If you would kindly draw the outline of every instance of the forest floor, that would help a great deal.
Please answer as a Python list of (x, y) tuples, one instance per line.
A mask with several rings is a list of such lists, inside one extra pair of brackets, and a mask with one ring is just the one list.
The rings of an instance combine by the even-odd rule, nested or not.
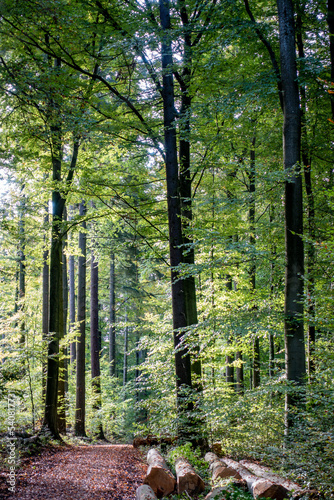
[(9, 492), (7, 483), (8, 473), (0, 474), (0, 498), (10, 499), (49, 500), (56, 500), (60, 499), (67, 500), (98, 500), (102, 499), (121, 500), (134, 500), (136, 488), (142, 483), (146, 469), (146, 465), (139, 452), (130, 445), (96, 444), (94, 445), (72, 446), (59, 447), (50, 449), (44, 449), (39, 456), (35, 456), (23, 462), (16, 475), (16, 486), (15, 493)]

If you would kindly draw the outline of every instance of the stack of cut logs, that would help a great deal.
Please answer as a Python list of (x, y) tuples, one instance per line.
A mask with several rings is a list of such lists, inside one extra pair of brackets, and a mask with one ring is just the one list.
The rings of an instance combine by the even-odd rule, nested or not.
[[(314, 490), (305, 491), (297, 484), (278, 476), (265, 467), (245, 460), (237, 462), (228, 458), (221, 459), (215, 454), (210, 452), (205, 455), (205, 459), (209, 464), (213, 489), (205, 498), (205, 500), (224, 500), (224, 491), (227, 486), (213, 487), (218, 480), (230, 478), (238, 486), (251, 492), (254, 498), (267, 498), (281, 500), (292, 497), (296, 500), (301, 497), (312, 499), (320, 498)], [(205, 489), (205, 485), (202, 479), (195, 471), (187, 459), (183, 458), (178, 458), (175, 463), (176, 479), (168, 467), (164, 459), (157, 449), (152, 448), (148, 452), (147, 459), (148, 467), (144, 484), (136, 490), (136, 500), (153, 500), (167, 496), (173, 493), (181, 494), (186, 491), (189, 497), (202, 493)]]

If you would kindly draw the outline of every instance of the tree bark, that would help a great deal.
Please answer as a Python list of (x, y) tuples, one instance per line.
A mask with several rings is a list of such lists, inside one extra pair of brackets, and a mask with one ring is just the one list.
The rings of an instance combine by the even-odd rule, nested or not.
[(158, 451), (154, 449), (150, 449), (147, 456), (148, 467), (146, 475), (144, 479), (144, 483), (150, 486), (158, 498), (166, 497), (172, 493), (175, 489), (176, 481), (173, 475), (167, 466), (165, 461), (161, 455)]
[(248, 489), (252, 493), (254, 498), (269, 498), (277, 500), (283, 500), (288, 497), (288, 490), (283, 486), (279, 484), (253, 474), (245, 467), (239, 463), (225, 457), (221, 460), (229, 467), (235, 470), (239, 474), (241, 478), (247, 482)]
[[(94, 249), (92, 247), (91, 254), (91, 271), (90, 294), (90, 328), (91, 350), (91, 367), (92, 387), (94, 400), (93, 409), (98, 412), (101, 410), (102, 402), (101, 398), (100, 359), (99, 324), (99, 297), (98, 293), (99, 281), (99, 265), (94, 253)], [(97, 439), (104, 439), (104, 437), (101, 418), (98, 419)]]
[[(315, 370), (314, 355), (316, 337), (315, 320), (315, 280), (314, 273), (316, 257), (315, 247), (314, 245), (316, 238), (315, 209), (315, 204), (311, 173), (311, 154), (308, 143), (308, 139), (306, 119), (307, 106), (306, 89), (305, 84), (301, 83), (299, 86), (301, 101), (301, 155), (304, 171), (304, 176), (307, 206), (307, 222), (308, 242), (306, 247), (307, 263), (306, 271), (307, 279), (307, 292), (306, 290), (307, 304), (306, 306), (308, 319), (308, 375), (310, 381)], [(304, 62), (305, 56), (302, 32), (302, 19), (303, 11), (299, 10), (305, 6), (300, 6), (297, 15), (297, 39), (298, 55), (300, 60), (302, 78), (304, 75)], [(331, 100), (332, 106), (334, 105), (334, 101)]]
[(126, 311), (125, 315), (125, 319), (124, 340), (124, 344), (123, 365), (123, 386), (124, 388), (128, 380), (128, 332), (129, 334), (128, 325), (128, 316)]
[[(22, 194), (19, 209), (19, 246), (18, 253), (19, 271), (18, 290), (18, 294), (19, 304), (18, 309), (21, 313), (19, 325), (21, 334), (20, 339), (20, 344), (24, 346), (25, 342), (25, 329), (24, 308), (24, 304), (26, 289), (26, 281), (25, 277), (26, 273), (25, 243), (26, 238), (25, 233), (25, 222), (26, 202), (26, 198), (25, 194)], [(25, 188), (23, 184), (21, 191)]]
[(182, 342), (183, 331), (187, 325), (186, 299), (183, 280), (181, 279), (177, 267), (183, 262), (182, 249), (183, 237), (181, 223), (181, 214), (178, 172), (177, 147), (175, 123), (174, 87), (172, 70), (173, 64), (170, 34), (170, 5), (169, 0), (159, 0), (160, 12), (160, 18), (162, 30), (161, 58), (163, 74), (163, 100), (164, 122), (165, 155), (167, 190), (168, 219), (169, 231), (169, 241), (171, 276), (173, 323), (175, 355), (175, 363), (177, 394), (177, 401), (179, 421), (179, 434), (188, 437), (190, 430), (186, 423), (189, 419), (189, 412), (193, 408), (187, 397), (187, 392), (192, 388), (191, 377), (191, 365), (189, 352)]
[(110, 267), (109, 290), (109, 372), (110, 376), (116, 376), (116, 326), (115, 303), (115, 256), (113, 252), (111, 252), (110, 257)]
[[(47, 380), (45, 404), (44, 426), (47, 427), (53, 437), (59, 438), (57, 415), (58, 389), (59, 361), (59, 340), (63, 333), (63, 314), (62, 261), (62, 221), (64, 205), (65, 201), (57, 188), (52, 191), (52, 229), (50, 259), (50, 288), (49, 297), (50, 301), (49, 316), (49, 331), (48, 354)], [(61, 180), (62, 152), (62, 134), (61, 119), (58, 113), (59, 111), (57, 104), (50, 102), (50, 123), (52, 168), (53, 172), (52, 179), (57, 185)], [(59, 60), (56, 60), (54, 65), (55, 73), (59, 70), (61, 64)]]
[(205, 488), (204, 483), (202, 479), (194, 470), (190, 463), (186, 459), (182, 458), (177, 458), (175, 465), (175, 469), (177, 477), (177, 491), (179, 495), (184, 492), (186, 492), (191, 495), (199, 494), (203, 492)]
[[(303, 215), (302, 184), (300, 170), (300, 156), (301, 124), (296, 62), (294, 18), (294, 13), (292, 0), (277, 0), (280, 37), (281, 74), (283, 93), (283, 112), (284, 116), (283, 135), (283, 145), (284, 167), (287, 178), (285, 184), (285, 233), (286, 263), (285, 286), (285, 351), (287, 380), (300, 384), (304, 384), (306, 375), (303, 318), (303, 285), (304, 267), (303, 228)], [(291, 406), (300, 404), (300, 398), (289, 393), (286, 397), (286, 429), (292, 425)]]
[[(75, 308), (75, 259), (74, 255), (70, 255), (68, 260), (69, 276), (69, 325), (71, 332), (75, 327), (75, 315), (76, 317)], [(70, 343), (70, 361), (72, 365), (75, 362), (76, 358), (76, 338)], [(73, 211), (73, 207), (71, 207), (71, 214)]]
[[(58, 429), (61, 434), (66, 434), (66, 403), (67, 381), (67, 351), (64, 345), (61, 350), (59, 364), (58, 400)], [(64, 236), (62, 242), (62, 275), (63, 273), (62, 281), (63, 285), (62, 289), (63, 297), (63, 330), (62, 335), (59, 340), (62, 341), (66, 333), (68, 305), (68, 293), (67, 270), (67, 261), (65, 253), (66, 243), (66, 236)], [(64, 205), (63, 216), (63, 220), (66, 221), (67, 215), (66, 207)]]
[[(78, 334), (77, 352), (76, 381), (76, 400), (75, 423), (75, 436), (86, 436), (85, 427), (85, 343), (86, 339), (85, 335), (86, 317), (86, 221), (81, 222), (82, 231), (79, 232), (79, 245), (80, 255), (78, 259), (78, 305), (77, 320), (79, 329)], [(84, 201), (81, 201), (79, 209), (79, 215), (84, 218), (86, 214), (86, 205)]]
[[(331, 82), (334, 83), (334, 0), (328, 0), (327, 7), (327, 20), (329, 31), (329, 43), (330, 51), (331, 71)], [(331, 95), (331, 106), (332, 118), (334, 121), (334, 96), (332, 93)]]
[[(44, 348), (44, 344), (47, 345), (47, 341), (49, 332), (49, 252), (48, 248), (49, 242), (48, 234), (49, 218), (49, 213), (48, 202), (45, 206), (44, 225), (44, 244), (43, 259), (42, 282), (42, 327), (43, 349), (43, 353), (47, 354)], [(42, 398), (43, 402), (45, 401), (46, 387), (46, 383), (47, 367), (46, 358), (43, 354), (42, 367)]]

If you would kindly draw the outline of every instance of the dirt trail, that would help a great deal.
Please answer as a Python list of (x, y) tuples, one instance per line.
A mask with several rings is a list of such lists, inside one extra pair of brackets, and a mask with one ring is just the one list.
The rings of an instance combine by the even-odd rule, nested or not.
[[(146, 467), (140, 456), (139, 452), (130, 445), (115, 445), (103, 444), (71, 447), (67, 447), (53, 453), (44, 452), (39, 456), (32, 459), (29, 464), (18, 471), (16, 478), (16, 492), (7, 496), (8, 488), (4, 498), (9, 499), (50, 500), (71, 500), (99, 500), (103, 499), (122, 500), (134, 500), (136, 488), (142, 483)], [(0, 496), (5, 491), (1, 488)]]

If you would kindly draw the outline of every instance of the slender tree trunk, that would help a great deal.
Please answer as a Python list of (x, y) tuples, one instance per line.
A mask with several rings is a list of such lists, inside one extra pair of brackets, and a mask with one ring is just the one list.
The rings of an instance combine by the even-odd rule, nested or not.
[(115, 305), (115, 257), (113, 252), (111, 252), (110, 257), (110, 267), (109, 290), (109, 347), (109, 372), (110, 376), (116, 376), (116, 328)]
[[(24, 346), (25, 344), (25, 333), (24, 304), (26, 289), (25, 279), (26, 271), (25, 244), (26, 237), (25, 234), (25, 222), (26, 202), (26, 198), (24, 193), (21, 198), (19, 212), (19, 248), (18, 252), (19, 272), (18, 291), (19, 301), (19, 305), (18, 310), (21, 311), (20, 324), (20, 329), (21, 333), (20, 340), (20, 344)], [(23, 184), (21, 191), (25, 188)]]
[[(328, 0), (327, 7), (327, 21), (329, 29), (329, 43), (330, 51), (331, 71), (331, 82), (333, 82), (334, 84), (334, 0)], [(334, 120), (334, 96), (332, 93), (331, 95), (331, 104), (332, 120)]]
[[(86, 319), (86, 221), (83, 221), (81, 225), (82, 229), (79, 234), (79, 245), (80, 255), (78, 259), (78, 305), (77, 319), (79, 331), (78, 332), (78, 340), (76, 354), (76, 401), (75, 424), (75, 436), (86, 436), (85, 427), (85, 345), (86, 339), (85, 335)], [(86, 215), (86, 205), (83, 200), (80, 204), (79, 213), (82, 218)]]
[[(271, 304), (273, 303), (274, 299), (275, 286), (274, 277), (275, 268), (276, 248), (275, 244), (271, 244), (271, 252), (270, 275), (270, 294)], [(272, 334), (273, 333), (269, 333), (269, 377), (273, 377), (274, 375), (275, 348), (274, 343), (274, 338)], [(274, 220), (274, 210), (273, 206), (270, 206), (270, 213), (269, 218), (270, 226), (273, 226)], [(270, 304), (270, 310), (272, 307)]]
[[(305, 85), (301, 83), (299, 87), (301, 100), (301, 154), (304, 171), (304, 176), (307, 205), (307, 230), (308, 234), (306, 270), (307, 280), (307, 289), (306, 293), (307, 299), (308, 333), (308, 374), (310, 380), (315, 369), (314, 360), (314, 353), (316, 337), (315, 324), (315, 307), (314, 303), (315, 287), (315, 281), (314, 272), (316, 255), (314, 243), (316, 238), (315, 211), (315, 205), (311, 173), (311, 156), (308, 144), (306, 117), (307, 104), (306, 91)], [(301, 62), (301, 74), (304, 75), (304, 59), (305, 57), (302, 33), (302, 16), (305, 6), (301, 5), (298, 11), (297, 20), (297, 39), (298, 55)]]
[[(250, 275), (250, 280), (251, 292), (254, 293), (256, 288), (256, 269), (255, 246), (256, 239), (255, 238), (255, 213), (256, 209), (255, 202), (255, 192), (256, 188), (255, 177), (256, 173), (255, 168), (255, 149), (256, 137), (254, 134), (252, 141), (250, 155), (250, 169), (248, 174), (249, 180), (249, 194), (250, 198), (249, 203), (249, 225), (250, 233), (249, 242), (254, 254), (252, 258), (249, 275)], [(252, 370), (253, 388), (256, 388), (260, 386), (260, 342), (256, 332), (253, 343), (253, 363)], [(255, 303), (252, 310), (256, 311), (256, 305)]]
[[(99, 279), (99, 265), (94, 253), (94, 249), (92, 247), (91, 254), (91, 271), (90, 294), (90, 328), (91, 350), (91, 367), (92, 387), (94, 400), (93, 409), (99, 412), (101, 409), (102, 404), (101, 395), (100, 362), (99, 321), (99, 297), (98, 293)], [(97, 439), (104, 439), (101, 419), (99, 418), (97, 434)]]
[[(66, 346), (63, 346), (61, 350), (59, 364), (58, 400), (58, 429), (61, 434), (66, 434), (66, 403), (67, 381), (67, 351)], [(62, 276), (63, 288), (63, 329), (62, 336), (59, 341), (62, 341), (66, 333), (67, 324), (68, 302), (68, 293), (67, 270), (67, 261), (65, 253), (66, 245), (66, 236), (64, 236), (62, 242), (62, 270), (63, 278)], [(67, 221), (67, 213), (66, 208), (64, 205), (63, 216), (63, 220)]]
[(236, 383), (235, 388), (237, 393), (242, 394), (244, 391), (244, 380), (243, 361), (242, 352), (240, 351), (236, 351), (236, 357), (235, 355), (236, 363)]
[[(235, 388), (234, 383), (235, 383), (234, 372), (234, 357), (229, 354), (228, 354), (225, 359), (226, 365), (225, 372), (226, 376), (225, 374), (226, 383), (230, 385), (230, 387)], [(233, 281), (232, 276), (228, 275), (227, 280), (227, 289), (231, 292), (233, 289)], [(228, 334), (227, 341), (227, 347), (229, 347), (232, 343), (232, 338), (233, 334)]]
[[(285, 184), (285, 227), (286, 251), (285, 302), (285, 348), (287, 380), (300, 384), (304, 384), (306, 375), (303, 318), (303, 279), (304, 273), (303, 220), (302, 184), (300, 170), (300, 152), (301, 126), (299, 96), (297, 78), (295, 43), (294, 14), (292, 0), (277, 0), (280, 35), (281, 73), (283, 92), (283, 106), (284, 118), (283, 139), (284, 167), (287, 177)], [(300, 398), (289, 393), (286, 397), (286, 428), (292, 425), (291, 406), (300, 404)]]
[[(44, 348), (47, 344), (47, 340), (49, 332), (49, 261), (49, 252), (48, 248), (49, 242), (48, 233), (49, 217), (49, 213), (48, 202), (45, 206), (44, 225), (44, 244), (43, 259), (42, 282), (42, 327), (43, 349), (43, 353), (47, 354)], [(42, 398), (43, 402), (45, 401), (46, 387), (46, 383), (47, 367), (46, 358), (43, 354), (42, 367)]]
[(128, 336), (129, 332), (128, 325), (128, 316), (126, 311), (125, 318), (125, 323), (126, 323), (124, 331), (124, 345), (123, 366), (123, 386), (124, 388), (128, 380)]
[[(76, 317), (75, 308), (75, 259), (74, 255), (69, 255), (68, 263), (69, 273), (69, 327), (71, 332), (75, 327), (75, 315)], [(72, 365), (75, 362), (76, 358), (76, 338), (70, 343), (70, 361)], [(71, 206), (71, 214), (74, 208)], [(70, 216), (70, 221), (72, 218)]]
[[(170, 256), (172, 291), (172, 301), (175, 359), (178, 414), (183, 423), (189, 421), (189, 415), (192, 405), (186, 397), (184, 389), (188, 390), (192, 388), (190, 355), (186, 347), (182, 343), (182, 329), (186, 329), (187, 321), (186, 300), (184, 286), (184, 281), (180, 278), (177, 266), (182, 263), (182, 247), (183, 239), (181, 223), (181, 213), (178, 174), (177, 148), (175, 124), (174, 88), (172, 69), (173, 67), (172, 50), (170, 35), (170, 5), (168, 0), (159, 0), (161, 25), (163, 32), (162, 36), (161, 53), (163, 76), (163, 98), (165, 153), (167, 193)], [(180, 425), (179, 434), (185, 436), (189, 435), (189, 429)]]

